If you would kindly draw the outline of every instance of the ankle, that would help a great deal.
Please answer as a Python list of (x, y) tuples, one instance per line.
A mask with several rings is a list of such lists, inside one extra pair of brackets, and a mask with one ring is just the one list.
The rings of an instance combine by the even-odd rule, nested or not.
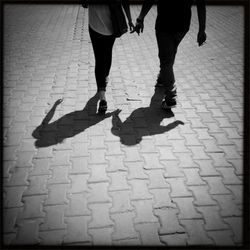
[(102, 90), (98, 92), (99, 98), (101, 100), (106, 100), (106, 98), (105, 91), (102, 91)]

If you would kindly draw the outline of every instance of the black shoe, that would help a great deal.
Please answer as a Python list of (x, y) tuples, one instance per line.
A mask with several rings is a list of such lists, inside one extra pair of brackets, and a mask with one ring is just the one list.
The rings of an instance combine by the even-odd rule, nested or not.
[(105, 113), (107, 110), (107, 102), (105, 100), (101, 100), (99, 103), (98, 113)]
[(163, 110), (174, 108), (176, 105), (177, 104), (175, 99), (167, 100), (165, 99), (163, 100), (161, 105), (162, 109), (165, 109)]

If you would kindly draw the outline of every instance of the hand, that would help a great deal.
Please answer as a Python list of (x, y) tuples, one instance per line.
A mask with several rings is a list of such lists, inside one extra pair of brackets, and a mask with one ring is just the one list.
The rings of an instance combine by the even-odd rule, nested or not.
[(113, 113), (113, 115), (118, 116), (120, 115), (118, 114), (120, 114), (122, 110), (120, 109), (116, 109)]
[(63, 99), (59, 99), (55, 102), (54, 106), (55, 104), (56, 106), (62, 103), (63, 101)]
[(205, 42), (207, 37), (205, 31), (199, 31), (197, 37), (197, 41), (199, 46), (205, 45), (204, 44)]
[(130, 33), (134, 33), (135, 31), (139, 36), (141, 32), (142, 34), (144, 29), (144, 24), (143, 20), (141, 20), (137, 18), (135, 27), (133, 29)]
[(132, 32), (133, 31), (135, 27), (131, 19), (128, 23), (130, 31)]

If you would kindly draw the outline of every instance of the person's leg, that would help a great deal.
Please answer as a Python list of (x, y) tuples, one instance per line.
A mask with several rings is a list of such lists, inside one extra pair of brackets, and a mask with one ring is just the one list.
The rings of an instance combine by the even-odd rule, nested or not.
[(158, 75), (157, 84), (157, 85), (161, 85), (164, 87), (165, 91), (165, 99), (168, 100), (173, 100), (176, 96), (177, 93), (175, 83), (175, 79), (173, 67), (174, 66), (175, 58), (178, 46), (185, 35), (185, 33), (170, 34), (163, 32), (156, 32), (156, 35), (158, 47), (158, 54), (160, 62), (160, 70)]
[(105, 94), (107, 83), (107, 78), (109, 74), (111, 66), (112, 60), (112, 49), (114, 44), (115, 38), (114, 36), (105, 36), (98, 33), (89, 28), (89, 31), (92, 44), (95, 58), (95, 74), (97, 85), (97, 90), (99, 94), (99, 98), (102, 100), (105, 100)]

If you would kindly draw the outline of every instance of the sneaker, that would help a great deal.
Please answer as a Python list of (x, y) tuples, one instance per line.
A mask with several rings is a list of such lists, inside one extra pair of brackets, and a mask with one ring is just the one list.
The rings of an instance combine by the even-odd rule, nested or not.
[(165, 99), (163, 100), (161, 105), (162, 109), (165, 109), (163, 110), (174, 108), (176, 105), (176, 100), (175, 99), (167, 100)]

